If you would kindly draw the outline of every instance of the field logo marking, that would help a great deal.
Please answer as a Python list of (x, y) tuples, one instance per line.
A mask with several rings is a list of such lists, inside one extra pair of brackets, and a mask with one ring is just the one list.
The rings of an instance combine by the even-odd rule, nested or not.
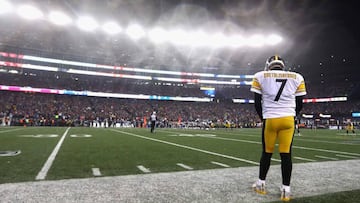
[(18, 150), (14, 151), (0, 151), (0, 156), (4, 156), (2, 157), (9, 156), (15, 156), (20, 154), (21, 152), (21, 150)]
[(89, 134), (73, 134), (71, 135), (70, 136), (70, 137), (77, 138), (89, 138), (93, 136)]
[(70, 127), (66, 129), (66, 130), (59, 141), (54, 149), (48, 158), (41, 170), (38, 174), (35, 179), (38, 180), (44, 180), (46, 177), (48, 172), (52, 165), (53, 161), (54, 161), (56, 156), (59, 151), (62, 144), (67, 134), (70, 129)]
[(230, 159), (244, 162), (249, 163), (255, 165), (260, 165), (258, 164), (260, 163), (249, 160), (231, 156), (218, 153), (200, 149), (183, 145), (178, 144), (166, 141), (156, 139), (139, 135), (132, 133), (117, 130), (109, 129), (112, 131), (116, 132), (133, 136), (140, 138), (149, 140), (166, 144), (187, 149), (213, 155), (221, 157)]

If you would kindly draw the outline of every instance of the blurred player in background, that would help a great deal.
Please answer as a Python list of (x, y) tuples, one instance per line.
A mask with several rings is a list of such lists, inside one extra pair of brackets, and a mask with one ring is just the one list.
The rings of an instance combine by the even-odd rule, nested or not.
[(299, 127), (300, 123), (300, 120), (296, 118), (295, 119), (295, 128), (297, 132), (297, 136), (301, 136), (300, 131), (300, 125)]
[(279, 151), (281, 159), (282, 183), (280, 188), (281, 192), (281, 201), (290, 201), (290, 183), (292, 168), (291, 149), (295, 126), (295, 116), (298, 115), (302, 107), (302, 98), (306, 93), (305, 83), (302, 75), (294, 72), (285, 71), (285, 65), (283, 59), (276, 55), (271, 57), (266, 61), (265, 70), (255, 74), (250, 91), (254, 92), (255, 102), (255, 108), (259, 116), (263, 120), (262, 139), (262, 154), (260, 162), (259, 174), (259, 178), (252, 186), (255, 191), (261, 194), (266, 194), (265, 187), (265, 181), (269, 168), (276, 141), (277, 139), (279, 143)]
[(352, 122), (350, 121), (348, 121), (346, 127), (346, 133), (348, 136), (350, 130), (354, 135), (355, 133), (354, 126)]
[(157, 118), (155, 110), (151, 115), (150, 117), (151, 127), (151, 133), (154, 133), (154, 131), (156, 123)]

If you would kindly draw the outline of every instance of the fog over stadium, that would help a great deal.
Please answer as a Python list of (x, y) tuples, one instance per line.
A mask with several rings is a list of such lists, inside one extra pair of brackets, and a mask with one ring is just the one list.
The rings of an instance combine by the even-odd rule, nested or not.
[[(196, 0), (169, 1), (161, 0), (147, 1), (143, 0), (123, 1), (108, 0), (106, 1), (82, 0), (66, 1), (3, 1), (11, 4), (10, 10), (5, 10), (6, 6), (2, 6), (1, 15), (2, 37), (1, 44), (18, 45), (33, 49), (42, 49), (46, 48), (55, 53), (71, 53), (75, 55), (91, 57), (106, 61), (112, 61), (117, 65), (124, 65), (152, 69), (216, 73), (221, 74), (251, 74), (263, 69), (265, 59), (270, 55), (279, 54), (285, 58), (288, 68), (302, 73), (310, 81), (329, 82), (333, 80), (358, 80), (353, 74), (359, 64), (356, 60), (359, 52), (359, 40), (355, 37), (359, 32), (353, 23), (355, 12), (351, 10), (355, 1), (349, 1), (345, 4), (326, 1), (232, 1)], [(27, 10), (31, 6), (41, 12), (38, 17), (35, 11)], [(65, 20), (63, 14), (68, 15), (68, 21), (60, 22), (55, 19)], [(7, 37), (14, 29), (17, 33)], [(108, 34), (102, 30), (107, 27)]]

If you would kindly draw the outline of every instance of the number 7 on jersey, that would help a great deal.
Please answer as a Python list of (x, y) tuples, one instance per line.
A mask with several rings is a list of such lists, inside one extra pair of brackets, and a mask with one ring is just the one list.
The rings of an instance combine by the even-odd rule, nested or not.
[(276, 79), (276, 82), (281, 82), (281, 85), (275, 98), (274, 101), (278, 101), (283, 91), (285, 85), (287, 81), (287, 79)]

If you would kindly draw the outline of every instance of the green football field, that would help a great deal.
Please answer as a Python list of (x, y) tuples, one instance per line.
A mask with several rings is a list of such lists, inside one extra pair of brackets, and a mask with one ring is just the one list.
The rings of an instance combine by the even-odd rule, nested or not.
[[(208, 130), (173, 129), (158, 129), (152, 134), (149, 129), (137, 128), (88, 128), (26, 127), (28, 128), (18, 127), (16, 128), (0, 128), (0, 167), (1, 173), (0, 184), (6, 183), (45, 180), (54, 180), (78, 178), (85, 178), (97, 176), (120, 176), (124, 175), (211, 169), (257, 166), (261, 152), (261, 129), (238, 129), (228, 130), (224, 129)], [(301, 129), (301, 136), (295, 136), (293, 143), (293, 163), (332, 161), (360, 158), (360, 136), (346, 135), (345, 131), (329, 130), (315, 130)], [(276, 165), (280, 164), (279, 155), (275, 152), (271, 164)]]

